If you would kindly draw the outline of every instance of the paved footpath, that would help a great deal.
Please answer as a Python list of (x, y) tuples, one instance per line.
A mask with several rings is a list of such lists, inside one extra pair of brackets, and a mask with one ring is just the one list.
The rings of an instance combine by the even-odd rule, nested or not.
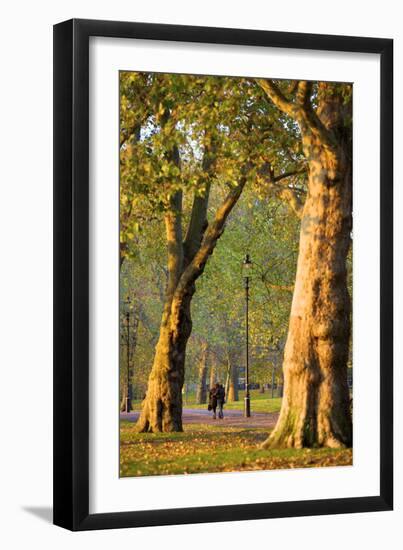
[[(235, 410), (224, 410), (224, 419), (219, 419), (213, 420), (212, 413), (205, 409), (191, 409), (183, 408), (183, 424), (199, 424), (218, 425), (231, 427), (250, 428), (273, 428), (278, 418), (279, 413), (252, 413), (250, 418), (244, 418), (243, 411)], [(134, 411), (130, 413), (120, 413), (120, 419), (135, 422), (139, 415), (139, 411)]]

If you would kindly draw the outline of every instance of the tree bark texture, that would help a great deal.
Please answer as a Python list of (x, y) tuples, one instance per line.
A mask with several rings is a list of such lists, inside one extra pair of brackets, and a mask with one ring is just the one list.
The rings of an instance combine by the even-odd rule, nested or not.
[(350, 245), (352, 196), (351, 137), (344, 120), (348, 111), (334, 84), (319, 83), (317, 112), (313, 112), (309, 105), (309, 93), (302, 94), (305, 83), (300, 83), (301, 94), (299, 106), (280, 105), (284, 98), (273, 87), (268, 94), (274, 102), (297, 120), (301, 129), (303, 149), (309, 165), (308, 192), (302, 216), (296, 278), (283, 364), (284, 378), (284, 394), (279, 419), (275, 428), (263, 445), (265, 447), (293, 447), (297, 448), (321, 446), (335, 448), (352, 446), (352, 428), (347, 380), (347, 365), (349, 348), (351, 304), (348, 292), (346, 260)]

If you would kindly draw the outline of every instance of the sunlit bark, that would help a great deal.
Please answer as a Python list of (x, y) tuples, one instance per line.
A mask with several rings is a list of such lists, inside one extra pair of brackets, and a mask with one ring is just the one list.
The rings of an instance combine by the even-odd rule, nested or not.
[(310, 88), (309, 83), (300, 83), (296, 100), (292, 105), (271, 81), (264, 81), (262, 87), (273, 102), (282, 110), (297, 120), (301, 129), (303, 148), (309, 166), (308, 193), (302, 215), (298, 264), (283, 366), (284, 376), (284, 395), (279, 420), (263, 447), (307, 447), (318, 446), (339, 447), (350, 446), (352, 442), (352, 429), (347, 380), (347, 367), (350, 331), (351, 300), (348, 294), (346, 260), (350, 245), (352, 192), (351, 137), (348, 121), (351, 111), (335, 84), (319, 83), (317, 112), (312, 111), (309, 98)]

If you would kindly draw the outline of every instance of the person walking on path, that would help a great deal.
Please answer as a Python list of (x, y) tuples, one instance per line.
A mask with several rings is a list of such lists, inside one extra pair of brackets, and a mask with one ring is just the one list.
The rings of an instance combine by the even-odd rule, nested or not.
[(218, 383), (216, 385), (216, 394), (218, 410), (219, 410), (218, 415), (220, 419), (224, 418), (223, 412), (223, 408), (225, 401), (225, 390), (223, 385)]
[(208, 409), (213, 411), (213, 419), (216, 419), (216, 412), (218, 406), (218, 416), (220, 419), (224, 419), (223, 410), (223, 406), (225, 402), (225, 389), (221, 384), (217, 382), (210, 390), (209, 395), (209, 402)]
[(209, 399), (208, 410), (212, 410), (213, 412), (213, 419), (216, 419), (217, 398), (217, 384), (216, 384), (210, 389), (209, 394)]

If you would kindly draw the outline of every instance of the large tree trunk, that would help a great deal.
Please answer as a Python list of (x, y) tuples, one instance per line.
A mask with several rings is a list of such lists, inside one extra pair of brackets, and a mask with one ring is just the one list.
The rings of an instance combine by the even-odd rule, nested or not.
[(143, 402), (140, 417), (137, 424), (138, 431), (165, 432), (182, 431), (182, 389), (184, 381), (186, 346), (191, 333), (192, 323), (190, 313), (190, 303), (194, 290), (194, 286), (182, 300), (174, 300), (166, 305), (160, 329), (160, 333), (153, 364), (148, 383), (146, 396)]
[(279, 422), (265, 445), (290, 447), (319, 446), (338, 447), (351, 445), (352, 435), (347, 378), (348, 347), (350, 328), (350, 300), (347, 289), (346, 272), (346, 259), (350, 243), (351, 195), (351, 171), (347, 168), (337, 186), (329, 179), (326, 161), (322, 153), (310, 161), (309, 193), (305, 207), (301, 230), (300, 245), (295, 288), (292, 305), (289, 329), (284, 359), (284, 395)]
[(205, 404), (207, 401), (207, 371), (208, 365), (207, 361), (208, 355), (208, 350), (207, 343), (203, 341), (200, 360), (199, 365), (199, 377), (197, 389), (196, 394), (196, 403), (201, 404)]
[(338, 143), (330, 148), (323, 140), (323, 132), (314, 132), (300, 121), (304, 150), (309, 166), (308, 194), (304, 208), (301, 226), (299, 253), (295, 286), (291, 310), (288, 336), (284, 356), (284, 395), (279, 419), (274, 430), (262, 446), (267, 447), (307, 447), (317, 446), (336, 447), (352, 446), (352, 430), (347, 379), (347, 367), (350, 331), (350, 299), (347, 288), (346, 260), (350, 244), (352, 189), (351, 153), (349, 140), (339, 136), (343, 129), (340, 115), (342, 102), (335, 94), (328, 94), (324, 83), (320, 89), (318, 115), (326, 129), (336, 127)]

